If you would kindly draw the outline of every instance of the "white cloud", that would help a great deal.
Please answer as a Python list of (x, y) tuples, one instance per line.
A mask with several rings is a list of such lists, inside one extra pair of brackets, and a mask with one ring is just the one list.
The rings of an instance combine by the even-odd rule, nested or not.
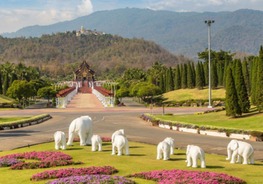
[(70, 20), (76, 18), (80, 16), (87, 15), (93, 12), (93, 8), (91, 0), (63, 0), (65, 1), (59, 0), (40, 0), (41, 4), (39, 6), (44, 7), (40, 9), (39, 8), (33, 9), (32, 7), (27, 9), (4, 9), (0, 8), (0, 34), (6, 32), (13, 32), (23, 27), (33, 25), (46, 25), (54, 23), (61, 21)]
[(77, 6), (78, 10), (79, 13), (85, 15), (90, 13), (93, 12), (93, 7), (91, 1), (92, 0), (82, 0), (82, 3), (81, 4)]

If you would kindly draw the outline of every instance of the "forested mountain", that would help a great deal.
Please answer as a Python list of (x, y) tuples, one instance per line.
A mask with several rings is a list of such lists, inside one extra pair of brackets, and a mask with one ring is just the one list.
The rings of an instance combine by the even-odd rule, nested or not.
[(128, 38), (142, 38), (153, 41), (172, 52), (187, 55), (192, 57), (196, 57), (198, 52), (204, 51), (207, 46), (207, 26), (203, 20), (212, 19), (216, 22), (211, 26), (212, 38), (212, 49), (217, 50), (222, 50), (234, 52), (243, 52), (257, 54), (259, 46), (263, 43), (263, 11), (249, 10), (245, 9), (232, 12), (203, 12), (205, 13), (190, 12), (152, 11), (154, 10), (144, 9), (127, 8), (125, 9), (121, 9), (106, 11), (94, 12), (93, 14), (75, 19), (71, 21), (61, 22), (56, 24), (44, 26), (32, 26), (21, 29), (14, 33), (8, 34), (4, 34), (4, 36), (11, 37), (23, 36), (28, 37), (40, 36), (43, 34), (48, 34), (52, 33), (79, 30), (82, 25), (87, 29), (101, 31), (106, 33), (113, 34)]
[(0, 37), (0, 64), (5, 62), (16, 63), (23, 63), (27, 65), (34, 66), (40, 69), (40, 71), (46, 72), (50, 75), (55, 76), (66, 76), (73, 73), (74, 70), (76, 70), (83, 60), (86, 60), (92, 69), (95, 70), (98, 77), (103, 77), (111, 75), (118, 76), (128, 68), (138, 67), (146, 69), (152, 66), (153, 63), (158, 62), (162, 63), (167, 66), (173, 66), (179, 63), (183, 63), (188, 60), (182, 56), (176, 56), (170, 53), (153, 42), (146, 41), (142, 39), (129, 39), (107, 34), (99, 35), (93, 34), (77, 36), (75, 32), (68, 32), (66, 33), (60, 33), (49, 35), (44, 35), (40, 37), (30, 38), (6, 38)]

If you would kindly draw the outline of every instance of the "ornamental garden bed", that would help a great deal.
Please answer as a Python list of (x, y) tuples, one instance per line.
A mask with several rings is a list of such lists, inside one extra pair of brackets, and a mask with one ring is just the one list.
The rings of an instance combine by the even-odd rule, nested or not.
[(62, 155), (58, 157), (68, 160), (79, 163), (76, 165), (54, 166), (45, 168), (41, 168), (17, 170), (13, 170), (8, 167), (0, 167), (1, 176), (0, 183), (7, 183), (11, 184), (19, 182), (21, 184), (33, 183), (37, 184), (48, 183), (99, 183), (115, 183), (132, 184), (135, 182), (138, 184), (146, 184), (162, 183), (171, 184), (176, 182), (179, 183), (234, 183), (239, 184), (247, 182), (248, 184), (254, 182), (258, 183), (263, 182), (263, 180), (260, 176), (260, 172), (261, 166), (259, 162), (255, 165), (230, 164), (229, 161), (226, 161), (224, 156), (206, 154), (207, 169), (197, 168), (190, 168), (186, 167), (185, 158), (185, 150), (175, 149), (175, 152), (168, 161), (156, 160), (156, 146), (134, 142), (129, 142), (130, 152), (129, 156), (123, 156), (111, 155), (111, 142), (103, 142), (103, 152), (92, 152), (90, 146), (79, 146), (79, 142), (74, 142), (74, 146), (70, 147), (62, 151), (54, 151), (54, 142), (19, 149), (6, 152), (0, 152), (0, 157), (9, 155), (9, 159), (21, 157), (19, 158), (27, 163), (34, 163), (35, 161), (46, 161), (47, 154)]

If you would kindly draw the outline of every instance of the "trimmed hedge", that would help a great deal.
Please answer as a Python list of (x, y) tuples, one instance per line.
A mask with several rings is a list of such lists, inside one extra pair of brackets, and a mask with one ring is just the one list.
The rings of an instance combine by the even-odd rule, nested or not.
[(23, 120), (19, 120), (3, 124), (0, 124), (0, 130), (12, 129), (28, 126), (38, 124), (43, 122), (47, 120), (53, 118), (48, 114), (44, 114), (40, 115), (34, 116), (28, 119)]
[(231, 133), (242, 134), (247, 134), (253, 136), (254, 138), (255, 136), (257, 141), (263, 141), (263, 132), (255, 131), (249, 131), (234, 129), (219, 128), (211, 126), (200, 126), (188, 123), (182, 122), (177, 122), (179, 121), (173, 122), (175, 121), (169, 121), (163, 120), (156, 118), (152, 115), (148, 114), (142, 114), (141, 117), (144, 120), (152, 123), (153, 126), (158, 126), (159, 124), (163, 124), (165, 125), (181, 127), (186, 128), (190, 128), (200, 130), (215, 130), (219, 132), (225, 132), (226, 134), (226, 135), (230, 136)]

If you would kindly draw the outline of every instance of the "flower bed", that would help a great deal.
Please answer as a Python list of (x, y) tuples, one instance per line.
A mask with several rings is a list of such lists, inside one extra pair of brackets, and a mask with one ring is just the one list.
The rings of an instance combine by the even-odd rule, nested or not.
[(0, 167), (9, 167), (16, 164), (23, 162), (23, 161), (20, 160), (15, 158), (0, 158)]
[(135, 184), (135, 182), (124, 177), (119, 176), (101, 175), (88, 175), (84, 176), (75, 176), (64, 178), (59, 179), (51, 181), (50, 181), (46, 184), (80, 184), (78, 183), (85, 184), (123, 184)]
[(81, 168), (70, 168), (55, 170), (50, 170), (39, 173), (36, 174), (31, 177), (31, 180), (36, 181), (48, 179), (63, 178), (73, 176), (93, 175), (102, 175), (100, 174), (109, 175), (119, 172), (114, 167), (108, 166), (101, 167), (97, 167), (91, 166), (93, 167)]
[(245, 184), (246, 182), (238, 178), (221, 173), (205, 172), (193, 171), (175, 170), (168, 170), (154, 171), (137, 173), (129, 176), (130, 177), (142, 178), (144, 179), (156, 181), (160, 184), (175, 184), (173, 183), (180, 184), (186, 184), (184, 183), (191, 184), (201, 183), (204, 184), (211, 184), (211, 183), (215, 184), (226, 183), (231, 184)]
[(21, 162), (15, 163), (15, 161), (13, 165), (9, 165), (11, 166), (11, 169), (18, 170), (25, 169), (29, 169), (46, 168), (58, 166), (62, 166), (76, 164), (80, 164), (83, 162), (74, 162), (72, 161), (72, 157), (61, 152), (56, 152), (44, 151), (42, 152), (29, 152), (14, 154), (8, 155), (1, 157), (0, 158), (1, 159), (28, 159), (39, 160), (39, 162)]

